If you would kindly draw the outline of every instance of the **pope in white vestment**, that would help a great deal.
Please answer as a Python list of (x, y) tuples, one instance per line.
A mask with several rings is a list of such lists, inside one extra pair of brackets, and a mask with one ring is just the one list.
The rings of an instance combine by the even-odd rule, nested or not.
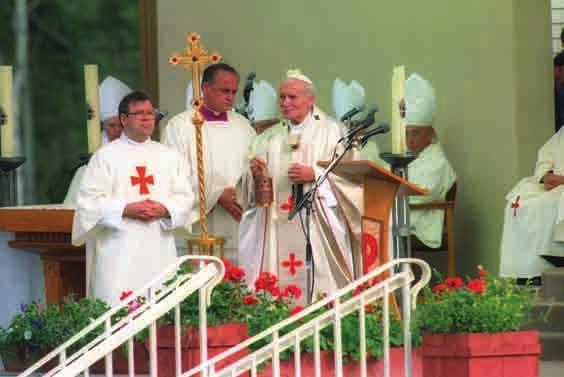
[[(246, 188), (251, 205), (255, 204), (253, 178), (266, 171), (273, 181), (274, 200), (269, 207), (255, 207), (245, 212), (241, 223), (240, 246), (240, 263), (247, 271), (247, 281), (252, 284), (261, 271), (277, 274), (281, 285), (296, 284), (306, 293), (305, 239), (298, 215), (290, 222), (288, 216), (296, 201), (295, 195), (297, 184), (303, 184), (303, 193), (307, 191), (322, 169), (316, 166), (317, 161), (331, 159), (343, 133), (342, 127), (316, 107), (311, 80), (298, 72), (290, 71), (280, 90), (280, 101), (281, 113), (286, 120), (271, 127), (258, 136), (253, 145), (251, 153), (254, 157), (251, 163), (252, 174), (249, 174)], [(350, 243), (345, 235), (345, 226), (337, 217), (336, 202), (330, 186), (327, 182), (320, 189), (316, 198), (311, 223), (311, 236), (314, 272), (314, 292), (333, 292), (353, 279)]]
[[(429, 192), (424, 196), (411, 196), (408, 201), (413, 204), (427, 203), (438, 200), (444, 200), (447, 193), (456, 180), (456, 175), (444, 152), (442, 147), (438, 141), (433, 125), (433, 120), (435, 109), (435, 97), (434, 90), (430, 84), (418, 74), (414, 73), (406, 80), (405, 91), (405, 110), (407, 137), (407, 146), (413, 152), (417, 153), (417, 158), (408, 165), (408, 180)], [(445, 212), (439, 209), (410, 210), (410, 223), (414, 228), (415, 236), (425, 245), (432, 248), (441, 247)]]
[[(248, 152), (255, 133), (248, 120), (231, 110), (240, 78), (232, 68), (223, 64), (209, 66), (204, 73), (202, 86), (204, 104), (200, 110), (206, 121), (202, 127), (203, 141), (206, 199), (208, 214), (208, 226), (210, 235), (226, 238), (225, 257), (234, 261), (237, 257), (238, 231), (240, 217), (242, 212), (241, 201), (241, 178), (248, 168)], [(185, 174), (190, 181), (196, 196), (198, 192), (195, 129), (192, 123), (193, 108), (173, 117), (162, 132), (161, 139), (164, 144), (171, 146), (180, 152), (189, 167)], [(192, 226), (194, 237), (200, 234), (199, 220), (199, 208), (196, 201), (191, 211), (189, 221)], [(186, 240), (178, 240), (178, 247), (186, 247)]]
[[(193, 203), (194, 198), (185, 174), (186, 168), (184, 161), (175, 150), (153, 141), (149, 137), (154, 128), (155, 116), (151, 103), (146, 96), (134, 97), (140, 92), (134, 92), (124, 98), (124, 102), (134, 95), (129, 105), (130, 112), (119, 115), (124, 122), (124, 134), (118, 139), (104, 146), (94, 153), (86, 169), (80, 186), (73, 226), (72, 241), (74, 245), (81, 245), (87, 242), (87, 295), (99, 298), (113, 305), (119, 302), (122, 291), (139, 289), (177, 260), (177, 254), (174, 241), (173, 230), (181, 228), (187, 223), (188, 213)], [(139, 138), (139, 127), (143, 132)], [(141, 124), (136, 126), (133, 122)]]
[[(119, 80), (111, 76), (107, 76), (99, 86), (100, 108), (100, 118), (103, 125), (102, 136), (102, 146), (116, 139), (121, 135), (122, 127), (118, 115), (118, 106), (120, 102), (132, 90)], [(76, 208), (78, 192), (86, 167), (84, 164), (76, 170), (70, 184), (63, 202), (67, 206)]]
[(553, 265), (541, 256), (564, 257), (564, 128), (562, 128), (538, 151), (538, 158), (533, 176), (522, 179), (506, 196), (507, 203), (504, 215), (504, 224), (501, 245), (499, 274), (504, 277), (523, 278), (530, 278), (538, 276), (546, 269)]

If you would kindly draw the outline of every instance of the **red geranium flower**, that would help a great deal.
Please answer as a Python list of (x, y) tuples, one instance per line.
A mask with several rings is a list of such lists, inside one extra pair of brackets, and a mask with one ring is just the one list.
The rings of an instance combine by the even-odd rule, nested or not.
[(476, 279), (469, 281), (467, 285), (467, 289), (477, 294), (481, 295), (484, 293), (486, 285), (486, 281), (481, 279)]
[(484, 278), (489, 274), (487, 270), (483, 268), (483, 266), (482, 265), (478, 265), (477, 269), (479, 274), (480, 278)]
[(268, 272), (261, 272), (258, 278), (255, 282), (255, 287), (256, 291), (267, 290), (269, 290), (276, 286), (278, 279), (276, 276)]
[(448, 290), (448, 287), (444, 284), (438, 284), (434, 286), (432, 290), (434, 294), (439, 294), (444, 291)]
[(291, 296), (295, 299), (299, 299), (301, 296), (302, 292), (301, 290), (298, 286), (294, 285), (288, 285), (284, 290), (283, 295), (284, 297)]
[(127, 291), (122, 291), (121, 295), (120, 296), (120, 301), (122, 301), (128, 298), (133, 292), (130, 290), (125, 290)]
[(248, 295), (248, 296), (243, 297), (243, 304), (246, 305), (255, 305), (259, 303), (259, 301), (256, 296), (252, 295)]
[(303, 310), (303, 307), (301, 306), (297, 306), (295, 307), (290, 311), (290, 315), (292, 316), (298, 313)]
[(463, 280), (459, 277), (448, 277), (444, 282), (445, 285), (450, 289), (456, 289), (460, 288), (464, 286), (464, 284)]

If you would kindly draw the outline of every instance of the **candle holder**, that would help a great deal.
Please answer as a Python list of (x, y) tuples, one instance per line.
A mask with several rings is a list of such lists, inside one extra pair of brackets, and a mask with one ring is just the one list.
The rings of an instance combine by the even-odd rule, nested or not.
[(26, 161), (25, 157), (0, 157), (0, 206), (17, 206), (17, 173), (16, 169)]
[[(410, 223), (408, 196), (400, 190), (397, 194), (392, 209), (392, 229), (393, 251), (393, 258), (407, 258), (411, 257), (411, 236), (413, 229)], [(397, 154), (387, 152), (380, 154), (380, 157), (390, 165), (392, 172), (408, 181), (408, 164), (416, 158), (416, 154), (409, 152)]]

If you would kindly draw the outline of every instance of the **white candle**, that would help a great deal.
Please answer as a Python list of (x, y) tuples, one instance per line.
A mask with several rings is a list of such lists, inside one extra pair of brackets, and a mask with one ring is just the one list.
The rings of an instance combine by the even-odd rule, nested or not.
[(392, 80), (392, 107), (391, 120), (392, 142), (392, 153), (397, 154), (401, 154), (407, 152), (406, 141), (405, 119), (401, 116), (400, 105), (401, 101), (405, 98), (405, 66), (398, 66), (393, 69)]
[(12, 66), (0, 66), (0, 108), (6, 117), (3, 124), (0, 126), (1, 152), (1, 157), (15, 157), (14, 128), (13, 96), (13, 83)]
[(94, 153), (101, 144), (101, 131), (98, 88), (98, 69), (97, 65), (85, 65), (84, 67), (85, 87), (86, 101), (88, 108), (92, 110), (92, 118), (87, 120), (88, 153)]

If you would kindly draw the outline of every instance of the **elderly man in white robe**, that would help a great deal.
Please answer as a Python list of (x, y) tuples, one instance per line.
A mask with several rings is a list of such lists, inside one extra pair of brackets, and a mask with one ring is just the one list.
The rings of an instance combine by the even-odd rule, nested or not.
[[(247, 119), (232, 110), (239, 83), (239, 75), (234, 68), (226, 64), (221, 63), (207, 67), (203, 74), (202, 81), (203, 105), (200, 111), (205, 120), (202, 130), (203, 138), (205, 181), (209, 233), (214, 236), (226, 238), (225, 257), (232, 260), (237, 259), (238, 232), (239, 223), (243, 209), (241, 203), (241, 178), (248, 168), (248, 150), (256, 134)], [(188, 169), (185, 173), (188, 178), (195, 194), (198, 186), (196, 171), (197, 167), (195, 129), (192, 123), (193, 108), (173, 116), (162, 133), (162, 142), (178, 150), (188, 164)], [(190, 213), (189, 223), (193, 225), (193, 236), (200, 232), (199, 223), (199, 209), (196, 202)], [(177, 243), (178, 247), (186, 247), (186, 241), (179, 238)]]
[[(102, 122), (102, 146), (119, 138), (123, 128), (120, 122), (118, 114), (118, 107), (120, 102), (125, 96), (131, 92), (131, 89), (121, 81), (111, 76), (107, 76), (102, 82), (99, 87), (100, 107), (100, 118)], [(63, 203), (68, 206), (75, 208), (79, 188), (86, 166), (79, 167), (76, 171), (71, 182)]]
[[(413, 196), (409, 198), (409, 203), (425, 203), (437, 200), (443, 200), (456, 180), (456, 175), (443, 150), (433, 126), (433, 121), (435, 110), (435, 97), (434, 90), (430, 83), (414, 72), (406, 81), (405, 88), (405, 97), (406, 139), (409, 150), (417, 154), (417, 158), (408, 165), (408, 175), (409, 181), (428, 191), (426, 196)], [(426, 210), (410, 210), (410, 223), (415, 229), (415, 235), (422, 243), (431, 248), (437, 248), (441, 246), (445, 212), (439, 209)]]
[(499, 275), (503, 277), (522, 278), (538, 280), (544, 270), (553, 266), (547, 259), (564, 257), (564, 128), (561, 128), (539, 151), (536, 165), (533, 176), (522, 179), (507, 195), (501, 246)]
[[(273, 126), (257, 137), (252, 149), (251, 171), (248, 177), (250, 182), (264, 173), (272, 177), (274, 200), (269, 207), (256, 206), (245, 213), (241, 226), (240, 258), (242, 266), (248, 271), (247, 281), (252, 284), (260, 272), (270, 272), (278, 276), (281, 285), (296, 284), (306, 293), (306, 241), (297, 215), (291, 222), (287, 217), (298, 200), (301, 184), (305, 193), (323, 170), (316, 166), (318, 160), (330, 160), (343, 134), (342, 126), (315, 107), (315, 92), (311, 80), (298, 71), (289, 71), (279, 90), (279, 105), (283, 121)], [(350, 245), (343, 236), (345, 226), (339, 221), (335, 212), (336, 202), (329, 185), (325, 184), (319, 191), (314, 203), (314, 210), (311, 221), (311, 237), (313, 260), (314, 292), (333, 292), (353, 279)], [(252, 182), (246, 186), (252, 206), (255, 200), (253, 186)]]
[(140, 289), (177, 259), (173, 231), (185, 226), (194, 197), (185, 174), (186, 169), (184, 161), (176, 151), (149, 139), (155, 127), (156, 112), (149, 98), (142, 92), (133, 92), (126, 96), (119, 105), (119, 116), (125, 131), (118, 140), (106, 145), (94, 153), (85, 171), (78, 195), (77, 206), (73, 222), (72, 243), (78, 246), (87, 242), (87, 295), (101, 299), (112, 305), (119, 303), (120, 294), (126, 290)]

